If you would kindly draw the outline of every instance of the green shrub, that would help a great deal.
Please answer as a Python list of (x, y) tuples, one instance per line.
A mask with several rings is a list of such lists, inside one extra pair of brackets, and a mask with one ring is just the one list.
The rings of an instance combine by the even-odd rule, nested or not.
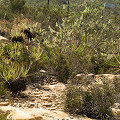
[(60, 56), (58, 58), (56, 70), (57, 74), (58, 81), (66, 83), (67, 81), (66, 80), (70, 77), (72, 70), (72, 68), (68, 62), (65, 58), (65, 56), (60, 54)]
[(42, 50), (39, 43), (34, 45), (29, 46), (29, 48), (26, 48), (26, 46), (18, 42), (16, 43), (9, 42), (11, 43), (6, 44), (8, 45), (2, 46), (1, 44), (0, 59), (0, 79), (1, 77), (4, 81), (2, 81), (3, 83), (6, 79), (6, 81), (10, 79), (19, 79), (21, 77), (26, 77), (31, 67), (31, 66), (34, 62), (39, 60), (42, 53)]
[(73, 85), (69, 85), (67, 88), (66, 96), (65, 103), (65, 111), (69, 111), (67, 112), (74, 114), (78, 113), (79, 110), (80, 112), (83, 108), (83, 106), (84, 102), (82, 98), (82, 94), (84, 94), (84, 92), (82, 90), (78, 89), (74, 86)]
[[(6, 112), (0, 111), (0, 120), (7, 120), (7, 116), (9, 113), (10, 112)], [(10, 120), (12, 120), (11, 118)]]
[(69, 85), (67, 89), (65, 103), (65, 110), (73, 114), (84, 114), (91, 118), (100, 119), (104, 120), (105, 119), (110, 119), (112, 118), (112, 114), (110, 110), (110, 105), (111, 107), (114, 103), (116, 99), (117, 92), (119, 91), (119, 87), (115, 85), (119, 84), (118, 83), (116, 80), (117, 84), (116, 83), (113, 85), (105, 82), (104, 84), (97, 84), (86, 86), (86, 90), (82, 88), (82, 86)]
[(4, 87), (4, 84), (1, 80), (0, 78), (0, 97), (6, 95), (7, 91)]

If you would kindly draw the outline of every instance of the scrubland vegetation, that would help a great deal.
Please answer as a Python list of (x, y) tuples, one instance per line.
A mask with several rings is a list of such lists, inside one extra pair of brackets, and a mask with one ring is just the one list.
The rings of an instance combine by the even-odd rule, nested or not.
[[(104, 8), (104, 1), (90, 2), (83, 1), (85, 2), (76, 1), (76, 3), (72, 0), (69, 7), (69, 11), (66, 3), (63, 10), (63, 6), (58, 4), (50, 4), (48, 7), (47, 2), (44, 6), (40, 0), (39, 7), (36, 0), (34, 5), (30, 1), (20, 0), (0, 0), (0, 35), (5, 37), (9, 39), (6, 45), (0, 41), (0, 96), (5, 98), (6, 91), (3, 86), (4, 82), (10, 79), (18, 79), (21, 77), (26, 77), (37, 72), (41, 69), (47, 70), (54, 73), (57, 77), (59, 82), (67, 83), (67, 78), (73, 78), (78, 73), (91, 73), (95, 74), (106, 73), (111, 73), (118, 74), (120, 69), (120, 7), (118, 3), (120, 1), (116, 1), (118, 5), (115, 9), (109, 8)], [(85, 114), (89, 116), (97, 116), (96, 118), (104, 119), (108, 117), (109, 113), (108, 109), (110, 105), (114, 103), (115, 94), (118, 89), (116, 88), (111, 88), (107, 83), (101, 86), (95, 86), (86, 92), (81, 89), (74, 88), (71, 84), (66, 95), (66, 102), (65, 109), (71, 113), (80, 114)], [(26, 30), (30, 32), (30, 36), (24, 32)], [(102, 104), (102, 107), (98, 106)]]

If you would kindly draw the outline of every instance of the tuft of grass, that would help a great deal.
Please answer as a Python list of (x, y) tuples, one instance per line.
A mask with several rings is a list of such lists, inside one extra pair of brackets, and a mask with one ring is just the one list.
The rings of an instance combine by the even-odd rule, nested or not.
[[(9, 115), (9, 112), (4, 112), (0, 110), (0, 120), (7, 120), (7, 116)], [(11, 118), (10, 120), (12, 120)]]

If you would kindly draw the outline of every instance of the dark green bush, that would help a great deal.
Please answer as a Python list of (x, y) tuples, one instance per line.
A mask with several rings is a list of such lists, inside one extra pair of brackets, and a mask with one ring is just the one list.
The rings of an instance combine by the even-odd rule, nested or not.
[(74, 86), (73, 85), (69, 85), (67, 88), (66, 96), (65, 105), (65, 110), (69, 112), (70, 113), (75, 114), (79, 112), (77, 111), (81, 111), (83, 108), (84, 100), (83, 102), (82, 94), (84, 94), (84, 92), (82, 90), (78, 89)]
[(60, 56), (58, 58), (56, 70), (57, 74), (58, 81), (66, 83), (68, 81), (66, 81), (70, 76), (72, 71), (72, 67), (71, 66), (66, 59), (64, 55), (60, 54)]

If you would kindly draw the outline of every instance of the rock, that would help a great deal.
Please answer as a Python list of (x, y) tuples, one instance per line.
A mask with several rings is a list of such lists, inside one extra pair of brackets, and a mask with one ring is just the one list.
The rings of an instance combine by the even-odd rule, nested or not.
[(77, 74), (75, 78), (80, 79), (78, 80), (83, 80), (84, 79), (86, 75), (83, 73), (79, 74)]
[(96, 82), (95, 81), (95, 75), (93, 74), (89, 74), (86, 76), (88, 81)]
[(5, 102), (10, 102), (10, 99), (5, 99)]
[(75, 120), (77, 119), (69, 118), (70, 117), (63, 119), (65, 120)]
[(43, 88), (46, 89), (53, 91), (53, 90), (60, 91), (64, 91), (65, 89), (65, 85), (62, 83), (56, 83), (58, 84), (50, 85), (44, 85)]
[(7, 102), (2, 102), (1, 101), (0, 106), (7, 106), (11, 103)]
[(8, 39), (2, 36), (0, 36), (0, 41), (3, 45), (3, 46), (7, 44), (9, 42), (10, 42)]
[(100, 75), (95, 75), (96, 82), (97, 81), (98, 81), (101, 82), (99, 81), (104, 82), (113, 83), (115, 79), (115, 75), (111, 74), (98, 74)]
[(13, 99), (17, 101), (20, 99), (16, 97)]
[(50, 96), (50, 94), (46, 94), (45, 96), (49, 98)]
[(42, 99), (48, 101), (49, 99), (49, 97), (45, 97)]
[(118, 120), (120, 120), (120, 103), (114, 103), (114, 104), (111, 108), (111, 110), (115, 119)]
[(39, 89), (41, 89), (42, 85), (41, 87), (41, 84), (37, 84), (36, 88), (37, 87)]
[(115, 75), (115, 79), (116, 78), (120, 80), (120, 75)]
[(0, 40), (1, 42), (8, 41), (8, 39), (2, 36), (0, 36)]
[(41, 93), (39, 92), (34, 92), (34, 95), (39, 95)]
[(30, 109), (31, 108), (35, 107), (35, 103), (31, 102), (29, 104)]
[(46, 73), (46, 71), (44, 70), (40, 70), (40, 73)]
[[(27, 99), (25, 98), (15, 98), (15, 100), (8, 106), (0, 106), (0, 110), (5, 111), (10, 111), (10, 116), (9, 114), (8, 118), (10, 117), (14, 120), (55, 120), (56, 119), (60, 120), (64, 119), (65, 120), (68, 118), (70, 119), (68, 120), (92, 120), (85, 117), (80, 117), (82, 116), (74, 117), (68, 114), (63, 111), (63, 99), (61, 96), (65, 93), (66, 87), (66, 85), (62, 83), (58, 83), (53, 85), (49, 84), (50, 85), (40, 85), (42, 86), (40, 87), (44, 89), (38, 89), (36, 86), (39, 84), (35, 83), (37, 84), (32, 83), (26, 91), (25, 91), (21, 93), (26, 93), (28, 97)], [(93, 75), (89, 75), (90, 77)]]
[(52, 103), (45, 103), (43, 106), (47, 107), (51, 107), (52, 105)]

